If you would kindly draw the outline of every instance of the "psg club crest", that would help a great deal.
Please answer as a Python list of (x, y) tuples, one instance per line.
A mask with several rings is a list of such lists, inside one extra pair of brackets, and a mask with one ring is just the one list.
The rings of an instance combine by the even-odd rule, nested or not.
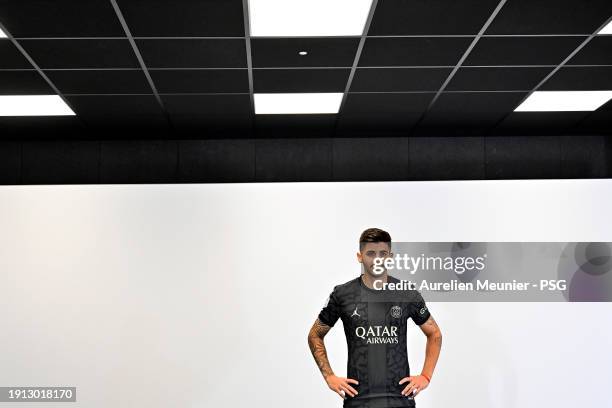
[(393, 306), (390, 310), (390, 313), (393, 318), (397, 318), (401, 317), (402, 311), (401, 307), (397, 306)]

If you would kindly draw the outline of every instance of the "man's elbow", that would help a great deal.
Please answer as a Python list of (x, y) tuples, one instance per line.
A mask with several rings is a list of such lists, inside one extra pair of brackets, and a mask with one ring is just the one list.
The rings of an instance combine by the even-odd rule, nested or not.
[(441, 344), (442, 338), (442, 333), (440, 329), (439, 328), (427, 334), (428, 341), (430, 339), (436, 342), (440, 342)]
[(308, 334), (307, 339), (308, 344), (312, 347), (316, 342), (319, 338), (318, 334), (313, 330), (311, 329)]

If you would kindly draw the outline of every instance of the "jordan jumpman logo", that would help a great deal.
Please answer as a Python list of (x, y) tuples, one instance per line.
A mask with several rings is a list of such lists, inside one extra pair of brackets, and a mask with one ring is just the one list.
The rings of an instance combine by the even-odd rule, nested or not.
[(355, 316), (360, 317), (360, 316), (357, 309), (358, 309), (357, 306), (356, 306), (354, 311), (351, 316), (351, 317)]

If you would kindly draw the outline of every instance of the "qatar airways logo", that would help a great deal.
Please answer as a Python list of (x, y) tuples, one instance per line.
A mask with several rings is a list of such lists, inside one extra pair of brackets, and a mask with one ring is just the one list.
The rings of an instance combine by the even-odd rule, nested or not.
[(356, 336), (361, 339), (366, 341), (367, 344), (398, 344), (397, 326), (369, 326), (365, 327), (361, 326), (357, 326), (355, 330)]

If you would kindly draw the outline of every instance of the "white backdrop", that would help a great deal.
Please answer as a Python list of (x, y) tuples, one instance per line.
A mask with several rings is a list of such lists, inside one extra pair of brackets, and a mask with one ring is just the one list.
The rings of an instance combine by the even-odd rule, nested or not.
[[(306, 334), (333, 286), (353, 278), (360, 272), (354, 256), (360, 231), (373, 225), (389, 230), (395, 241), (612, 241), (612, 180), (535, 180), (531, 181), (466, 181), (436, 182), (162, 185), (0, 186), (0, 386), (77, 386), (77, 402), (53, 406), (99, 408), (122, 407), (297, 407), (341, 407), (341, 399), (326, 388), (307, 347)], [(442, 354), (431, 386), (416, 398), (418, 407), (609, 407), (609, 380), (612, 376), (612, 331), (609, 327), (612, 303), (429, 303), (445, 335)], [(346, 372), (346, 346), (340, 321), (326, 339), (333, 369), (341, 376)], [(422, 365), (425, 341), (419, 329), (410, 323), (409, 356), (412, 369), (418, 373)], [(30, 404), (19, 403), (2, 406), (25, 408)]]

